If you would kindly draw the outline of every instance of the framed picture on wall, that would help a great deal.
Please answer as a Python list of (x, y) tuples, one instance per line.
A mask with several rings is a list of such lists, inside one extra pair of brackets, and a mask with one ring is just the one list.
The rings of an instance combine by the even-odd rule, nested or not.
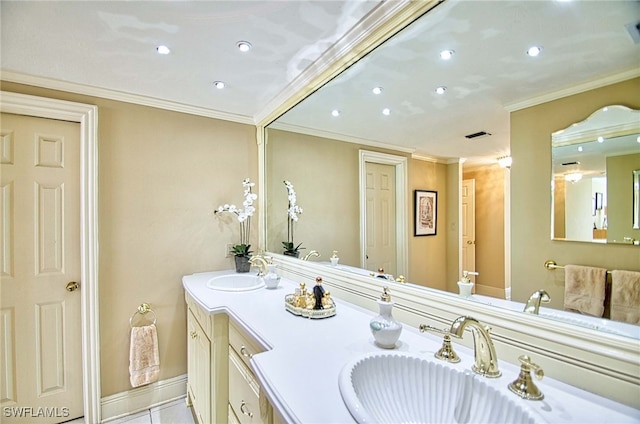
[(436, 235), (437, 225), (437, 191), (421, 190), (414, 190), (414, 236), (425, 236)]

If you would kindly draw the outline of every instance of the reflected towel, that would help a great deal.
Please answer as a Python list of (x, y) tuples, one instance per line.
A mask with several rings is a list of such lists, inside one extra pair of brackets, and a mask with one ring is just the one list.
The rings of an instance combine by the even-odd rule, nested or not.
[(602, 317), (604, 310), (605, 287), (607, 274), (606, 269), (601, 268), (573, 265), (565, 265), (565, 284), (564, 309), (570, 311), (577, 312), (598, 317)]
[(612, 275), (611, 306), (611, 319), (617, 321), (621, 321), (633, 324), (640, 324), (640, 272), (613, 270)]
[(159, 372), (159, 357), (157, 333), (156, 327), (154, 324), (145, 326), (135, 327), (131, 328), (130, 349), (130, 362), (129, 367), (131, 387), (136, 387), (154, 382), (158, 380)]

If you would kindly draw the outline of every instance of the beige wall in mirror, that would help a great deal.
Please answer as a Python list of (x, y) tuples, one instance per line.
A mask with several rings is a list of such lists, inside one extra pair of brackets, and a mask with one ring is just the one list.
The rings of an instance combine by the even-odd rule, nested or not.
[[(513, 112), (511, 116), (511, 151), (514, 159), (511, 171), (511, 188), (512, 279), (514, 283), (512, 289), (512, 299), (524, 302), (535, 290), (544, 289), (551, 295), (551, 306), (562, 309), (564, 293), (564, 271), (560, 269), (549, 271), (543, 265), (546, 260), (555, 260), (559, 265), (574, 264), (623, 270), (640, 271), (640, 246), (617, 244), (604, 244), (551, 240), (551, 197), (549, 191), (551, 174), (551, 151), (550, 134), (585, 119), (598, 109), (608, 105), (623, 105), (633, 109), (640, 109), (640, 78), (633, 78)], [(628, 198), (629, 205), (628, 212), (631, 213), (632, 186), (629, 173)]]
[[(302, 244), (301, 257), (313, 249), (319, 251), (322, 256), (313, 260), (328, 262), (333, 251), (337, 249), (341, 264), (360, 267), (360, 245), (359, 240), (360, 222), (359, 199), (359, 150), (366, 150), (404, 156), (408, 158), (408, 188), (407, 199), (412, 199), (413, 189), (426, 189), (438, 191), (438, 234), (430, 237), (411, 237), (408, 244), (409, 254), (409, 267), (407, 275), (411, 282), (443, 290), (447, 289), (447, 269), (441, 265), (447, 263), (447, 219), (446, 215), (447, 193), (447, 165), (429, 161), (413, 159), (406, 153), (321, 137), (268, 128), (266, 137), (267, 211), (267, 250), (277, 253), (283, 253), (282, 242), (287, 240), (287, 192), (283, 181), (288, 180), (294, 185), (298, 205), (304, 209), (294, 227), (294, 245)], [(413, 222), (410, 218), (407, 233), (413, 234)]]

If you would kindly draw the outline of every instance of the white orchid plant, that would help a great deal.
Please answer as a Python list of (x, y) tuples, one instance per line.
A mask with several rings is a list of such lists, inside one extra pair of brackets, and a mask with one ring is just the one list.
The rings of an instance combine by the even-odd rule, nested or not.
[(288, 180), (283, 181), (288, 193), (287, 226), (287, 241), (282, 243), (285, 250), (285, 254), (296, 255), (299, 249), (305, 249), (300, 247), (302, 243), (295, 246), (294, 241), (294, 223), (298, 221), (300, 215), (302, 214), (303, 210), (297, 203), (297, 199), (293, 184)]
[(245, 257), (249, 257), (252, 252), (250, 250), (251, 245), (249, 245), (251, 225), (251, 218), (255, 211), (255, 207), (252, 205), (258, 196), (252, 192), (252, 188), (256, 184), (251, 182), (248, 177), (241, 182), (244, 188), (244, 195), (243, 208), (238, 208), (232, 204), (226, 204), (219, 206), (215, 212), (216, 214), (226, 212), (234, 213), (237, 217), (240, 227), (240, 244), (234, 245), (230, 252), (236, 256)]

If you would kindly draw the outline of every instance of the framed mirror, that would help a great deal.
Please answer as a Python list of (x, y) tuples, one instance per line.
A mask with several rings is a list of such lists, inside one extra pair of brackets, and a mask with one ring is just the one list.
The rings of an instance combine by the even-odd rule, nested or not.
[[(499, 272), (493, 276), (478, 262), (479, 282), (483, 278), (497, 282), (495, 306), (508, 307), (497, 300), (506, 300), (510, 273), (508, 221), (510, 168), (499, 168), (497, 158), (510, 155), (510, 111), (534, 99), (562, 97), (577, 81), (591, 81), (637, 67), (636, 47), (628, 42), (624, 29), (634, 11), (631, 3), (617, 3), (615, 9), (602, 2), (443, 2), (266, 127), (267, 250), (282, 254), (281, 244), (286, 238), (287, 193), (283, 181), (288, 180), (295, 186), (298, 204), (305, 210), (295, 225), (295, 243), (303, 243), (302, 255), (316, 249), (322, 256), (310, 259), (328, 264), (333, 251), (338, 251), (339, 263), (369, 273), (377, 270), (362, 264), (362, 252), (367, 249), (359, 238), (361, 226), (358, 157), (360, 150), (402, 156), (408, 160), (407, 209), (412, 212), (413, 189), (438, 191), (438, 232), (432, 237), (413, 237), (412, 216), (407, 216), (408, 281), (420, 287), (457, 292), (456, 282), (462, 270), (463, 179), (467, 168), (494, 169), (497, 176), (484, 186), (484, 194), (505, 193), (499, 203), (487, 195), (494, 209), (477, 206), (485, 229), (494, 225), (505, 243), (497, 250), (485, 246), (496, 240), (492, 235), (483, 240), (484, 246), (477, 250), (492, 260), (500, 259)], [(535, 58), (527, 53), (531, 38), (545, 40), (540, 57)], [(598, 32), (597, 43), (573, 35)], [(567, 61), (567, 57), (585, 57), (585, 62)], [(606, 56), (586, 60), (597, 50)], [(446, 60), (441, 55), (446, 49), (454, 53)], [(481, 247), (480, 238), (467, 241)], [(611, 199), (602, 195), (602, 205)], [(541, 227), (548, 234), (548, 223)]]
[(640, 112), (620, 105), (610, 105), (597, 110), (585, 120), (551, 134), (553, 175), (552, 180), (552, 239), (602, 243), (616, 243), (633, 244), (640, 239), (640, 231), (636, 224), (635, 210), (634, 173), (640, 166)]

